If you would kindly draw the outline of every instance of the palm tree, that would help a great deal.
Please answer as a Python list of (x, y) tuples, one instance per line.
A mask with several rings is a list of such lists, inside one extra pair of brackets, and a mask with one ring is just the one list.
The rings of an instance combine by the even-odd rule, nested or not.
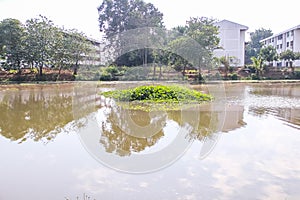
[(262, 56), (257, 56), (259, 57), (251, 57), (251, 60), (253, 64), (253, 66), (256, 70), (256, 74), (258, 78), (260, 78), (262, 74), (263, 70), (263, 64), (262, 66), (263, 60), (261, 57)]

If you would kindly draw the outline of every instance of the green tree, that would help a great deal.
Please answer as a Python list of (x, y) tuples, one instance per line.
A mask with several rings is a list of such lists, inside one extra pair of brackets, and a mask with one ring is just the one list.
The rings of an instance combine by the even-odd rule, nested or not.
[(300, 55), (299, 57), (299, 54), (296, 53), (291, 50), (290, 51), (289, 49), (285, 51), (280, 54), (280, 59), (285, 61), (288, 62), (288, 65), (291, 69), (293, 73), (294, 71), (294, 69), (293, 64), (294, 60), (299, 59)]
[(223, 56), (219, 58), (220, 65), (221, 64), (224, 66), (225, 76), (224, 78), (227, 79), (228, 77), (228, 73), (230, 66), (230, 60), (231, 58), (229, 57)]
[(156, 9), (153, 4), (149, 3), (145, 3), (144, 1), (140, 0), (104, 0), (98, 9), (99, 15), (100, 31), (105, 33), (106, 38), (109, 38), (115, 35), (123, 32), (128, 30), (135, 29), (143, 27), (163, 27), (163, 21), (162, 23), (163, 14)]
[(189, 57), (194, 55), (193, 48), (188, 48), (192, 45), (187, 45), (192, 42), (194, 41), (189, 40), (190, 38), (182, 36), (170, 42), (168, 46), (169, 46), (169, 52), (170, 52), (168, 56), (169, 63), (176, 71), (181, 72), (182, 72), (183, 76), (185, 76), (186, 69), (187, 67), (191, 67), (193, 66), (191, 62), (189, 61), (194, 58)]
[(21, 62), (24, 58), (24, 44), (25, 30), (22, 24), (19, 20), (15, 19), (9, 19), (11, 18), (7, 19), (4, 19), (4, 20), (0, 22), (0, 53), (1, 57), (7, 58), (7, 62), (10, 67), (13, 66), (18, 68), (19, 69), (21, 65)]
[(49, 60), (51, 60), (51, 49), (54, 45), (55, 39), (55, 32), (56, 28), (54, 26), (53, 22), (45, 17), (40, 15), (39, 18), (37, 18), (31, 19), (26, 21), (26, 30), (28, 34), (26, 40), (26, 47), (27, 59), (29, 63), (37, 65), (39, 68), (39, 74), (40, 76), (44, 73), (42, 71), (45, 64), (48, 64)]
[[(114, 53), (117, 57), (121, 57), (116, 64), (121, 65), (126, 65), (131, 66), (136, 64), (134, 63), (139, 63), (141, 59), (143, 64), (147, 63), (147, 60), (151, 57), (150, 53), (147, 48), (135, 50), (136, 51), (130, 52), (123, 49), (125, 45), (120, 36), (114, 37), (117, 35), (130, 30), (148, 27), (158, 27), (163, 28), (163, 23), (162, 21), (163, 15), (154, 5), (150, 3), (146, 3), (141, 0), (104, 0), (98, 9), (99, 15), (99, 21), (100, 31), (104, 32), (106, 38), (108, 42), (107, 48), (113, 49)], [(147, 40), (150, 35), (155, 33), (149, 30), (142, 39)], [(138, 33), (134, 36), (137, 37)]]
[[(203, 67), (207, 68), (211, 67), (213, 59), (213, 52), (218, 46), (220, 40), (218, 36), (218, 27), (214, 25), (216, 20), (210, 18), (202, 17), (198, 17), (196, 18), (190, 18), (186, 23), (186, 27), (177, 27), (173, 29), (174, 33), (170, 35), (175, 38), (169, 42), (169, 51), (173, 52), (170, 57), (170, 61), (174, 64), (177, 69), (179, 65), (180, 66), (185, 67), (190, 65), (198, 69), (200, 79), (202, 77), (201, 70)], [(176, 34), (177, 30), (177, 36)]]
[(262, 60), (261, 56), (257, 56), (259, 57), (251, 57), (253, 67), (256, 69), (256, 74), (258, 79), (260, 79), (261, 76), (263, 71), (263, 58)]
[(276, 61), (278, 57), (276, 49), (272, 46), (268, 46), (266, 47), (262, 47), (260, 50), (259, 56), (260, 55), (262, 59), (262, 60), (267, 61), (269, 66), (270, 67), (272, 63), (272, 61)]
[(252, 57), (257, 57), (260, 52), (260, 50), (262, 47), (261, 43), (260, 42), (261, 40), (271, 36), (273, 35), (272, 31), (269, 29), (259, 28), (261, 29), (255, 30), (255, 32), (250, 33), (250, 41), (246, 46), (245, 59), (245, 63), (247, 64), (251, 64), (252, 62), (251, 56)]
[(76, 76), (79, 68), (80, 62), (89, 59), (93, 59), (90, 55), (94, 53), (95, 51), (94, 44), (93, 46), (92, 41), (89, 41), (86, 36), (82, 33), (74, 29), (68, 31), (66, 36), (65, 37), (65, 45), (68, 53), (69, 63), (72, 64), (73, 68), (73, 74)]
[(51, 63), (52, 67), (55, 67), (59, 69), (59, 76), (63, 68), (68, 66), (70, 62), (70, 52), (69, 54), (70, 49), (71, 41), (68, 36), (68, 35), (64, 33), (62, 29), (56, 28), (54, 28), (54, 38), (55, 38), (54, 42), (51, 47), (51, 54), (50, 52), (51, 58)]

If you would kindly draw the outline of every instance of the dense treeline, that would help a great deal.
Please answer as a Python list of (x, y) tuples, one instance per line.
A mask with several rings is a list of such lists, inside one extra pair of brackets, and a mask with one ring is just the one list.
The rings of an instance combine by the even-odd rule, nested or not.
[(1, 67), (7, 70), (13, 69), (18, 70), (24, 67), (30, 68), (33, 70), (38, 70), (40, 76), (43, 74), (43, 67), (55, 68), (60, 70), (65, 69), (73, 69), (75, 74), (76, 74), (80, 61), (82, 61), (91, 53), (95, 50), (92, 44), (83, 33), (81, 33), (76, 30), (68, 30), (55, 26), (53, 22), (45, 17), (41, 15), (37, 18), (27, 20), (25, 24), (22, 24), (18, 19), (5, 19), (0, 22), (0, 55)]

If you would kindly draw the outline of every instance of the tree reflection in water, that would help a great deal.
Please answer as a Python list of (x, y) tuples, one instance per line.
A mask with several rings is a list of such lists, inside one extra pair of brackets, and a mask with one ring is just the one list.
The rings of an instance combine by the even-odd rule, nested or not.
[[(61, 86), (48, 87), (40, 86), (34, 86), (34, 88), (26, 88), (24, 85), (22, 89), (17, 88), (11, 88), (7, 91), (0, 93), (0, 125), (1, 135), (13, 141), (18, 141), (21, 143), (29, 139), (36, 141), (42, 140), (46, 142), (54, 139), (58, 133), (65, 129), (67, 124), (73, 121), (72, 104), (72, 93), (73, 89), (71, 87)], [(75, 124), (74, 124), (68, 128), (75, 127)]]
[(134, 153), (142, 152), (146, 149), (155, 146), (162, 138), (168, 134), (178, 134), (178, 129), (182, 128), (186, 129), (187, 128), (191, 130), (187, 133), (186, 138), (191, 142), (195, 140), (203, 141), (208, 139), (215, 140), (218, 134), (223, 131), (229, 131), (244, 126), (243, 117), (243, 107), (239, 106), (231, 106), (231, 109), (224, 109), (216, 110), (213, 104), (197, 105), (188, 109), (168, 111), (164, 112), (165, 111), (148, 112), (139, 110), (132, 110), (116, 105), (114, 101), (109, 101), (109, 103), (101, 106), (100, 111), (103, 114), (100, 121), (101, 137), (100, 142), (104, 147), (107, 152), (116, 154), (120, 156), (128, 156)]
[(81, 127), (85, 126), (82, 121), (91, 113), (102, 113), (99, 128), (100, 129), (98, 145), (104, 147), (106, 152), (115, 154), (121, 156), (128, 156), (134, 153), (141, 153), (150, 148), (156, 148), (159, 142), (169, 140), (168, 136), (172, 135), (176, 136), (180, 130), (185, 130), (185, 138), (191, 142), (195, 140), (203, 141), (204, 143), (209, 140), (214, 143), (220, 132), (226, 132), (244, 126), (243, 115), (244, 110), (243, 106), (228, 106), (218, 103), (209, 103), (188, 108), (177, 111), (163, 111), (149, 112), (138, 110), (133, 110), (127, 109), (112, 103), (107, 104), (98, 102), (95, 87), (88, 86), (84, 88), (78, 86), (78, 90), (74, 89), (74, 85), (54, 85), (49, 86), (35, 85), (34, 87), (28, 88), (24, 86), (14, 87), (0, 92), (0, 134), (5, 137), (13, 141), (17, 141), (21, 143), (29, 139), (46, 142), (51, 141), (61, 132), (69, 132), (73, 130), (77, 130)]

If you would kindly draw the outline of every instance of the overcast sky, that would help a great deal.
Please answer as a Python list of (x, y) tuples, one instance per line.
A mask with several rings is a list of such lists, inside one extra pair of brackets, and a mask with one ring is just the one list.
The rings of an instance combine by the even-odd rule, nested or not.
[[(164, 19), (165, 25), (169, 28), (179, 25), (184, 25), (185, 21), (191, 17), (203, 16), (207, 17), (211, 17), (218, 20), (226, 19), (249, 27), (249, 32), (261, 28), (271, 29), (275, 33), (280, 32), (300, 24), (299, 0), (287, 0), (283, 1), (265, 0), (253, 0), (249, 1), (237, 0), (152, 0), (144, 0), (154, 4), (164, 15)], [(96, 39), (101, 39), (98, 27), (98, 18), (97, 7), (101, 4), (102, 0), (87, 0), (83, 1), (77, 0), (0, 0), (0, 20), (7, 18), (15, 18), (24, 23), (28, 19), (37, 17), (40, 14), (45, 16), (54, 21), (54, 24), (68, 28), (75, 28), (83, 32), (87, 35)]]

